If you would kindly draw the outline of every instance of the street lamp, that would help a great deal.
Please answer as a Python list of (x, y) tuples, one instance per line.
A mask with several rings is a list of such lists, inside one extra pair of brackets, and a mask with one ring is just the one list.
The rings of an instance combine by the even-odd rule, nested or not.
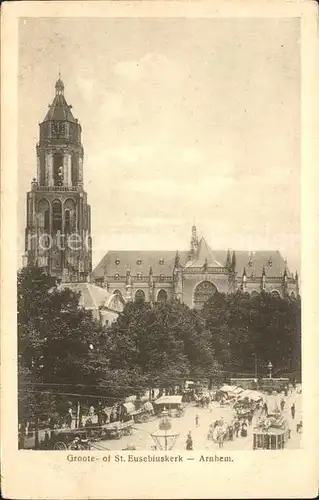
[(158, 449), (167, 451), (172, 449), (175, 444), (176, 440), (179, 434), (170, 430), (172, 426), (169, 420), (168, 416), (168, 412), (165, 407), (161, 415), (161, 420), (159, 424), (159, 430), (152, 434), (151, 435)]
[(271, 362), (272, 361), (269, 361), (268, 365), (269, 375), (270, 380), (272, 377), (272, 370), (273, 366)]
[(258, 377), (258, 359), (256, 353), (253, 353), (254, 358), (255, 362), (255, 377), (257, 383)]

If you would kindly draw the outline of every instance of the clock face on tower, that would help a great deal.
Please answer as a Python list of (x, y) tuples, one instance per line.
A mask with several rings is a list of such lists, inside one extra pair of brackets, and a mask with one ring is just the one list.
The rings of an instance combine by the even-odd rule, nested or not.
[(65, 124), (62, 122), (55, 121), (57, 122), (52, 122), (52, 135), (56, 136), (63, 135), (65, 132)]

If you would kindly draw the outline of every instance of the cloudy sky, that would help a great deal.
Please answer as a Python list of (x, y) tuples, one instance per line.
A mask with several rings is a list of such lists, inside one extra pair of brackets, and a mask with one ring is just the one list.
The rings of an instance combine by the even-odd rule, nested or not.
[(60, 70), (65, 84), (65, 97), (82, 125), (85, 154), (84, 179), (92, 210), (93, 262), (94, 266), (108, 249), (188, 249), (191, 225), (195, 221), (200, 235), (204, 235), (212, 248), (281, 250), (291, 269), (299, 269), (300, 195), (300, 86), (299, 23), (297, 19), (268, 19), (96, 18), (29, 18), (20, 22), (19, 75), (19, 223), (22, 254), (25, 219), (25, 195), (36, 172), (36, 143), (38, 139), (38, 123), (42, 121), (54, 96), (54, 85)]

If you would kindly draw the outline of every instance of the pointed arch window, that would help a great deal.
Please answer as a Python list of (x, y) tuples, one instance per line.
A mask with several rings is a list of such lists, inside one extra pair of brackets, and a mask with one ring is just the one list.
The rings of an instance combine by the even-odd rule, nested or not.
[(145, 295), (144, 291), (139, 289), (139, 290), (136, 291), (135, 296), (135, 301), (140, 302), (144, 302), (145, 300)]
[(196, 309), (201, 309), (206, 302), (211, 297), (216, 293), (217, 289), (215, 285), (209, 281), (203, 281), (196, 286), (194, 293), (194, 305)]
[(54, 186), (63, 186), (63, 155), (59, 153), (55, 153), (53, 157), (53, 174)]
[(62, 205), (60, 200), (55, 200), (52, 204), (52, 230), (56, 232), (57, 231), (62, 231)]
[(49, 210), (47, 210), (49, 209), (45, 210), (44, 215), (44, 231), (47, 233), (49, 233), (50, 228), (49, 225), (50, 225)]
[(162, 289), (158, 292), (157, 301), (163, 303), (167, 302), (167, 294), (166, 290)]
[(71, 180), (72, 186), (76, 186), (78, 183), (78, 161), (77, 156), (76, 154), (72, 154), (71, 161)]
[(71, 231), (71, 223), (70, 210), (66, 209), (68, 210), (65, 210), (65, 231), (68, 235)]
[(43, 232), (49, 233), (49, 204), (47, 200), (42, 198), (39, 202), (38, 207), (38, 212), (39, 228), (45, 231)]

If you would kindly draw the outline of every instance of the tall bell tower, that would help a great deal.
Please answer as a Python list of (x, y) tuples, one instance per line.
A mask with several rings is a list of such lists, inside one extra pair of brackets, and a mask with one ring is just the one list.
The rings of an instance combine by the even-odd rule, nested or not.
[(85, 281), (92, 270), (91, 212), (87, 200), (87, 195), (83, 187), (83, 159), (84, 153), (81, 141), (81, 127), (79, 121), (74, 118), (71, 109), (64, 96), (64, 85), (60, 76), (55, 85), (55, 96), (42, 123), (39, 124), (40, 134), (39, 141), (36, 147), (37, 161), (37, 177), (32, 180), (31, 189), (27, 194), (27, 222), (25, 234), (25, 263), (45, 268), (46, 272), (65, 281)]

